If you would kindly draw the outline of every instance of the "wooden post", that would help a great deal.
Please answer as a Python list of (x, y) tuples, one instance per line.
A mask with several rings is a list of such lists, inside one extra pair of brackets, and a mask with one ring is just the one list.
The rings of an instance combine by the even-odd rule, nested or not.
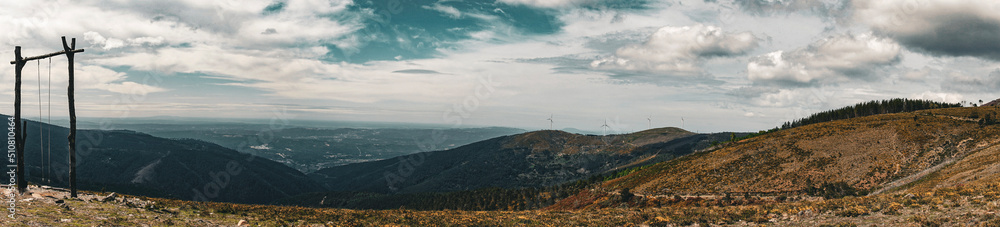
[(21, 118), (21, 97), (22, 69), (26, 64), (21, 55), (21, 47), (16, 45), (15, 50), (15, 101), (14, 105), (15, 111), (14, 118), (16, 135), (15, 136), (15, 142), (18, 144), (15, 146), (16, 164), (16, 177), (15, 181), (19, 193), (24, 193), (26, 190), (27, 183), (25, 179), (24, 164), (24, 150), (25, 146), (23, 142), (25, 136), (22, 132), (24, 127)]
[(70, 131), (68, 136), (69, 148), (69, 175), (71, 195), (72, 199), (77, 197), (76, 180), (76, 123), (74, 85), (74, 60), (75, 38), (71, 38), (71, 43), (67, 46), (66, 37), (62, 36), (62, 43), (68, 59), (68, 99), (70, 123)]

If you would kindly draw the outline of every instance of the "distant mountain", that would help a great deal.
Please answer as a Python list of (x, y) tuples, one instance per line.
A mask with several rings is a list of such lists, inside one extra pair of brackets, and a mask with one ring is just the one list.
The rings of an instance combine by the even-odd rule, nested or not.
[(273, 129), (270, 125), (262, 124), (236, 123), (220, 123), (132, 124), (116, 124), (116, 127), (143, 132), (158, 137), (181, 139), (189, 138), (207, 141), (235, 150), (262, 157), (285, 164), (302, 172), (307, 173), (328, 167), (384, 159), (426, 151), (447, 149), (500, 136), (526, 132), (520, 129), (499, 127), (477, 128), (453, 128), (439, 129), (417, 128), (330, 128), (289, 126), (261, 133), (265, 129)]
[(384, 160), (353, 164), (323, 169), (308, 175), (331, 191), (360, 191), (390, 193), (444, 192), (469, 190), (488, 187), (515, 188), (549, 186), (582, 179), (595, 175), (608, 173), (630, 167), (639, 166), (668, 160), (706, 148), (714, 141), (729, 140), (731, 133), (711, 134), (697, 134), (675, 128), (660, 128), (629, 134), (604, 136), (582, 135), (553, 130), (535, 131), (516, 135), (499, 137), (447, 150), (420, 153)]
[(602, 133), (599, 131), (593, 131), (583, 130), (575, 128), (563, 128), (562, 131), (570, 133), (585, 135), (596, 135)]
[[(267, 203), (276, 199), (308, 192), (319, 191), (323, 188), (295, 169), (270, 160), (242, 153), (211, 143), (188, 139), (165, 139), (131, 131), (79, 130), (77, 135), (78, 185), (81, 190), (112, 191), (137, 195), (176, 198), (190, 200), (204, 200), (245, 203)], [(68, 187), (68, 153), (66, 140), (69, 129), (41, 123), (42, 131), (37, 122), (28, 122), (28, 127), (25, 160), (30, 183)], [(49, 138), (47, 133), (51, 130), (51, 142), (40, 143), (39, 138)], [(52, 152), (40, 152), (40, 144), (44, 144)], [(48, 153), (52, 156), (43, 159), (43, 153)]]
[(812, 124), (771, 133), (744, 140), (714, 151), (695, 154), (655, 165), (603, 184), (605, 188), (616, 189), (630, 188), (632, 192), (647, 195), (748, 193), (786, 193), (799, 194), (817, 191), (881, 192), (912, 188), (930, 189), (979, 182), (994, 182), (1000, 178), (1000, 161), (995, 157), (1000, 157), (1000, 127), (997, 123), (1000, 107), (979, 107), (924, 110), (906, 113), (886, 114)]
[(987, 107), (987, 106), (996, 107), (1000, 107), (1000, 99), (996, 99), (996, 100), (991, 101), (982, 105), (982, 106)]

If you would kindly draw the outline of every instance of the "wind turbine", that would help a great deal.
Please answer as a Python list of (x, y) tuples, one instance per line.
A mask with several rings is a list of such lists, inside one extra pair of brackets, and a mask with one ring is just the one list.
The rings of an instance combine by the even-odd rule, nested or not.
[(553, 126), (553, 115), (550, 114), (550, 117), (546, 120), (550, 121), (550, 130), (552, 130)]
[(610, 127), (607, 123), (607, 119), (605, 119), (604, 124), (601, 126), (603, 130), (603, 135), (606, 136), (606, 132), (609, 127), (610, 129)]
[(648, 119), (647, 117), (648, 125), (648, 129), (651, 129), (651, 115), (649, 115)]

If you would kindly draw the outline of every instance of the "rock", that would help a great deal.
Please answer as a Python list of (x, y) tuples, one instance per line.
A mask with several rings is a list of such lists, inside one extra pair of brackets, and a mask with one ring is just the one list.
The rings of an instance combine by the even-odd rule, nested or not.
[(114, 199), (116, 195), (113, 191), (112, 193), (102, 198), (98, 199), (98, 201), (103, 202), (105, 202), (111, 199)]
[(237, 224), (237, 226), (249, 226), (249, 225), (248, 221), (244, 220), (239, 220)]

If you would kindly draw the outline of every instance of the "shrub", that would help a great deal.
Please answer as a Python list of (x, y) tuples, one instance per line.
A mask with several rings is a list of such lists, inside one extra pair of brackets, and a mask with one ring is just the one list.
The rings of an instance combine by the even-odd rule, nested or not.
[(898, 215), (900, 210), (905, 207), (902, 204), (894, 202), (892, 202), (886, 206), (883, 210), (883, 214), (890, 215)]
[(862, 205), (855, 205), (857, 206), (853, 206), (847, 207), (838, 212), (837, 213), (838, 216), (851, 217), (855, 217), (864, 215), (868, 215), (871, 211), (866, 207)]

